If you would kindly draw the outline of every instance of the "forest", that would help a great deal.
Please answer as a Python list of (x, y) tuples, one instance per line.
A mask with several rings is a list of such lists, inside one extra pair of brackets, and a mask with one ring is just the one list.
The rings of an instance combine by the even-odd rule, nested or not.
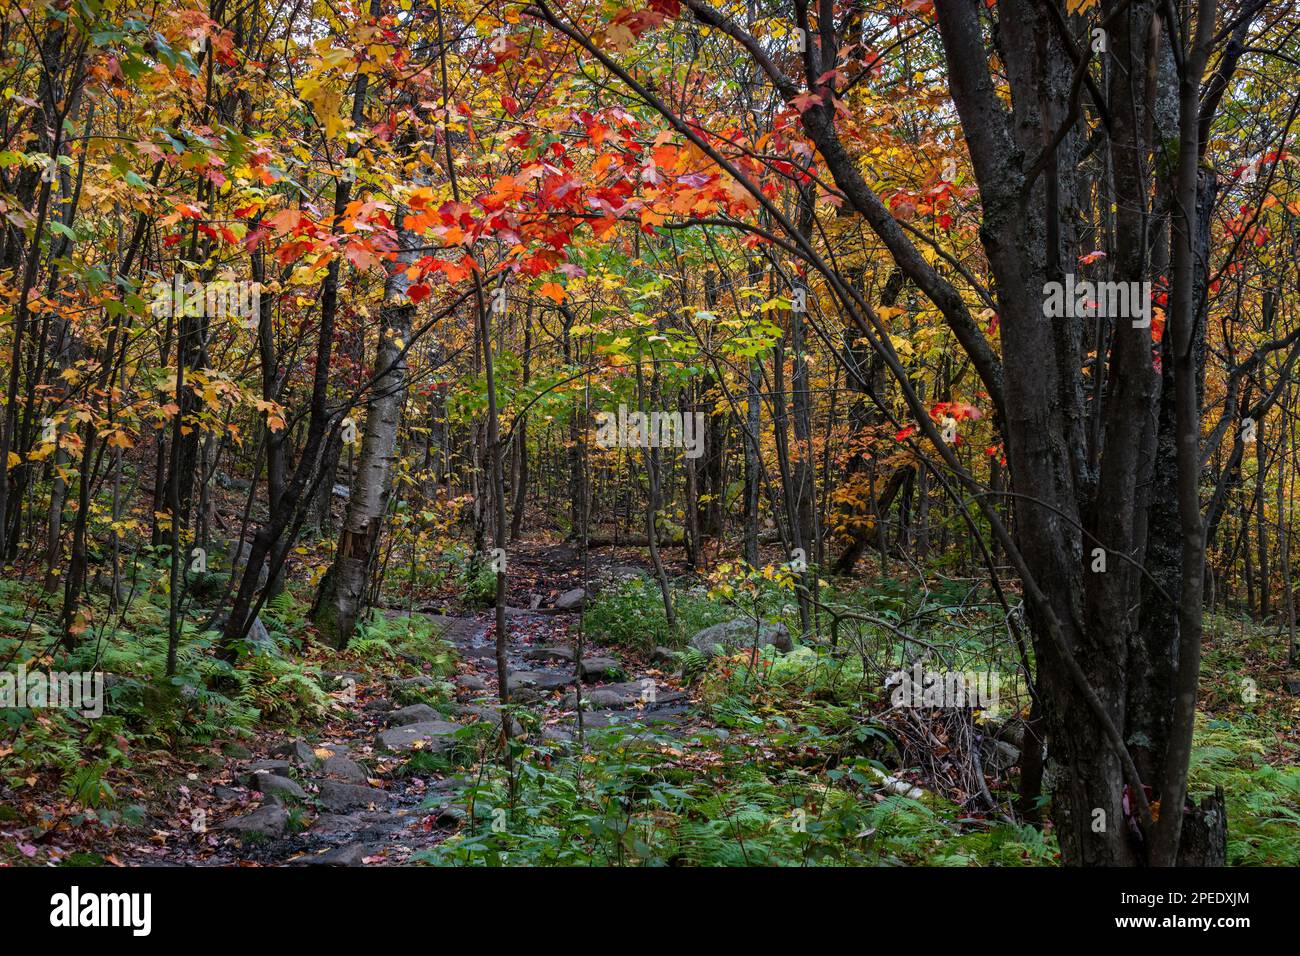
[(0, 0), (0, 867), (1280, 867), (1300, 865), (1300, 580), (1293, 580), (1300, 454), (1300, 4), (1280, 0)]

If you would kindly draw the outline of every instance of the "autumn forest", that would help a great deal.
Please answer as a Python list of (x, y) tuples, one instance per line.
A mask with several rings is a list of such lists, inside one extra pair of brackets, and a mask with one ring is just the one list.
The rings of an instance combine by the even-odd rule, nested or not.
[(1276, 0), (0, 0), (0, 867), (721, 866), (1248, 867), (1300, 865), (1300, 637), (1297, 632), (1300, 478), (1300, 5)]

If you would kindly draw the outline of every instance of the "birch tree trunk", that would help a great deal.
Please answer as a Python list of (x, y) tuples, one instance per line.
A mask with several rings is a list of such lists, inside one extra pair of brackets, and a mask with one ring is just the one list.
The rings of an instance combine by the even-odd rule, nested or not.
[[(372, 384), (368, 401), (361, 453), (333, 563), (322, 580), (311, 614), (318, 628), (341, 649), (345, 649), (366, 606), (367, 585), (378, 546), (391, 489), (399, 426), (407, 388), (405, 352), (415, 308), (408, 296), (407, 267), (416, 259), (415, 240), (399, 227), (399, 241), (402, 248), (386, 279), (380, 316), (381, 328)], [(331, 494), (327, 486), (320, 494)]]

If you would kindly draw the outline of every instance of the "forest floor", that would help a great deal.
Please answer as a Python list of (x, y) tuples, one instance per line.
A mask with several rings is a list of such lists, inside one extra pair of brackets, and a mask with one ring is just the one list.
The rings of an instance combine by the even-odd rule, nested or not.
[[(862, 663), (819, 646), (784, 655), (716, 659), (684, 678), (684, 657), (653, 641), (666, 632), (662, 605), (641, 551), (593, 549), (587, 568), (571, 546), (536, 540), (512, 545), (507, 614), (513, 773), (507, 773), (501, 739), (493, 609), (472, 609), (454, 583), (382, 607), (343, 655), (322, 644), (304, 621), (300, 598), (267, 615), (274, 641), (240, 666), (243, 692), (255, 691), (259, 709), (227, 727), (194, 709), (184, 730), (91, 720), (84, 731), (42, 716), (0, 747), (0, 762), (27, 768), (0, 777), (0, 864), (224, 865), (228, 866), (575, 863), (944, 863), (1053, 864), (1057, 856), (1051, 833), (1010, 821), (1016, 782), (993, 724), (933, 720), (892, 710)], [(1237, 863), (1293, 861), (1297, 854), (1287, 827), (1300, 821), (1300, 704), (1272, 631), (1235, 618), (1213, 616), (1192, 779), (1200, 790), (1224, 784), (1230, 799), (1230, 858)], [(681, 636), (736, 615), (698, 585), (675, 591)], [(136, 701), (133, 720), (174, 709), (202, 683), (222, 688), (221, 672), (203, 671), (211, 650), (189, 635), (192, 658), (180, 696), (161, 706)], [(911, 602), (910, 588), (880, 578), (844, 600)], [(150, 646), (143, 615), (125, 627), (132, 643)], [(977, 781), (964, 772), (972, 751), (984, 757)], [(929, 741), (908, 750), (907, 735), (919, 728)], [(668, 569), (679, 582), (692, 578), (684, 564)], [(957, 618), (953, 633), (971, 633), (971, 619)], [(146, 676), (157, 661), (128, 661)], [(580, 672), (584, 709), (574, 706)], [(103, 776), (77, 777), (88, 766)]]
[[(484, 759), (500, 759), (494, 609), (452, 616), (436, 603), (431, 608), (380, 608), (378, 612), (399, 627), (409, 620), (430, 624), (429, 642), (444, 642), (454, 653), (453, 694), (441, 711), (417, 699), (439, 682), (437, 673), (388, 674), (383, 667), (331, 672), (329, 649), (310, 647), (305, 655), (322, 657), (322, 676), (336, 702), (326, 722), (288, 734), (278, 728), (184, 752), (153, 765), (162, 778), (136, 790), (151, 794), (143, 827), (117, 827), (92, 839), (95, 852), (111, 863), (125, 865), (375, 865), (404, 863), (495, 808), (478, 798), (474, 768)], [(575, 663), (574, 630), (580, 625), (581, 607), (560, 611), (553, 603), (563, 592), (582, 587), (583, 570), (565, 545), (535, 545), (512, 549), (515, 566), (507, 613), (507, 660), (511, 694), (513, 735), (556, 747), (577, 747), (577, 739), (611, 727), (682, 737), (705, 727), (678, 680), (660, 668), (666, 661), (639, 660), (599, 644), (584, 644), (580, 666)], [(60, 821), (47, 832), (71, 854), (89, 833)], [(590, 569), (604, 581), (639, 569), (606, 556)], [(572, 694), (581, 672), (584, 705), (580, 716)]]

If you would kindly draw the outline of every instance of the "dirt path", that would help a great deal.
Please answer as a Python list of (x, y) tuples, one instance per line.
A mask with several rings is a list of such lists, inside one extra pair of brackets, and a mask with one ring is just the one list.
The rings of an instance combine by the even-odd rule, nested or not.
[[(155, 831), (163, 851), (135, 855), (131, 862), (224, 865), (399, 865), (457, 831), (469, 816), (458, 797), (474, 771), (412, 771), (410, 762), (420, 754), (447, 754), (474, 739), (487, 750), (499, 723), (493, 611), (465, 617), (389, 609), (389, 617), (415, 614), (433, 622), (459, 659), (454, 699), (448, 708), (393, 703), (405, 690), (433, 684), (431, 677), (374, 678), (358, 673), (333, 674), (331, 679), (350, 688), (352, 705), (310, 737), (267, 742), (260, 752), (234, 755), (225, 765), (179, 785), (173, 829)], [(535, 745), (569, 748), (579, 746), (575, 688), (582, 673), (583, 732), (616, 725), (653, 727), (674, 735), (698, 723), (685, 692), (663, 671), (585, 641), (581, 665), (574, 664), (573, 633), (581, 616), (554, 608), (555, 599), (582, 580), (567, 549), (546, 548), (519, 555), (522, 589), (512, 593), (508, 617), (508, 664), (512, 703), (521, 706), (511, 732)], [(550, 585), (542, 595), (534, 591), (540, 580)], [(600, 745), (585, 737), (581, 746)]]

